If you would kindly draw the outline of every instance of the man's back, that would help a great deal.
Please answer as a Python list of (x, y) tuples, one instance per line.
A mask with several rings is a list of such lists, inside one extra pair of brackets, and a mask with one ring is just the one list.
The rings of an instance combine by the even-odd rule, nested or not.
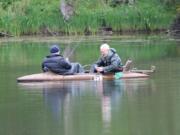
[(60, 74), (64, 74), (70, 70), (71, 68), (71, 64), (68, 62), (60, 55), (54, 54), (56, 55), (52, 55), (46, 56), (42, 64), (42, 68), (44, 72), (44, 69), (47, 69), (55, 73)]

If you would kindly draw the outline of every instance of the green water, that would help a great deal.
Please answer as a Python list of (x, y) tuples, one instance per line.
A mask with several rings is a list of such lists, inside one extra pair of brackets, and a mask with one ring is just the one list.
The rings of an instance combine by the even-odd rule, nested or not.
[[(65, 37), (57, 38), (8, 39), (8, 41), (2, 39), (0, 43), (0, 134), (5, 135), (95, 135), (178, 135), (180, 131), (179, 127), (180, 125), (180, 61), (180, 42), (165, 36), (151, 36), (147, 37), (133, 36), (131, 37), (73, 37), (69, 38)], [(98, 48), (102, 42), (107, 42), (116, 49), (122, 59), (123, 63), (130, 57), (134, 62), (133, 66), (142, 69), (149, 69), (151, 65), (156, 65), (156, 72), (148, 79), (136, 79), (105, 81), (78, 81), (60, 82), (30, 83), (18, 84), (15, 79), (20, 76), (41, 72), (41, 62), (44, 56), (48, 54), (49, 45), (55, 43), (61, 44), (61, 50), (66, 56), (73, 51), (71, 56), (69, 57), (71, 61), (78, 61), (84, 65), (93, 63), (98, 58), (99, 54)]]

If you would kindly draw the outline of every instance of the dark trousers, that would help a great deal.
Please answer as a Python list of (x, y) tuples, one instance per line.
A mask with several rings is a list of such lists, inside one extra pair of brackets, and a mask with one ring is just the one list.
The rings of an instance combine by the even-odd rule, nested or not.
[(78, 73), (84, 73), (84, 69), (83, 68), (81, 65), (82, 64), (76, 63), (71, 63), (71, 67), (72, 66), (69, 72), (73, 74)]

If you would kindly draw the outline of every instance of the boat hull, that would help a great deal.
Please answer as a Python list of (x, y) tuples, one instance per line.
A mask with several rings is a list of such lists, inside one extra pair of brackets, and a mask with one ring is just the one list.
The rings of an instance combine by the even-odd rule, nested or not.
[[(109, 80), (118, 79), (114, 77), (116, 76), (112, 74), (105, 75), (99, 74), (94, 74), (88, 73), (72, 75), (60, 75), (48, 72), (44, 73), (41, 73), (29, 75), (24, 76), (17, 78), (17, 81), (20, 82), (33, 82), (50, 81), (65, 81), (82, 80)], [(117, 78), (120, 79), (136, 78), (145, 78), (149, 77), (149, 75), (140, 73), (127, 72), (125, 73), (121, 73), (121, 76)]]

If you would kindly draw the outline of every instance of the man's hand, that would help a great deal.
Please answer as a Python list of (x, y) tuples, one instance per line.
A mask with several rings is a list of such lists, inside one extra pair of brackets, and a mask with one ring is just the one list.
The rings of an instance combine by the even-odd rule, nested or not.
[(103, 67), (96, 67), (97, 72), (101, 72), (104, 71)]

